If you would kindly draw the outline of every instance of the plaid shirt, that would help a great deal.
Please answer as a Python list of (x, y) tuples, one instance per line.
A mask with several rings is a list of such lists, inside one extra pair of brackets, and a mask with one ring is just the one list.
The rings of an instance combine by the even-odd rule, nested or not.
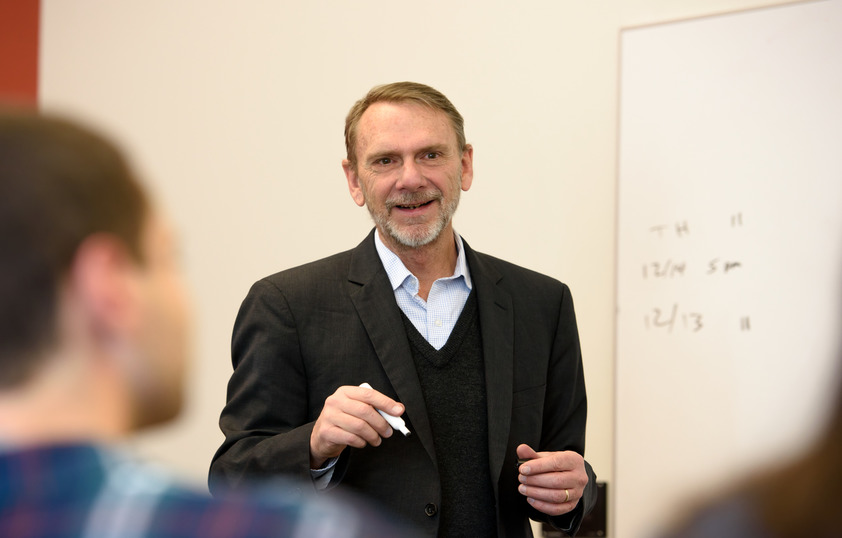
[(179, 485), (157, 468), (130, 460), (118, 452), (84, 444), (48, 446), (0, 453), (0, 538), (77, 537), (103, 538), (178, 537), (228, 538), (239, 537), (318, 537), (407, 536), (406, 529), (395, 526), (355, 500), (316, 494), (297, 484), (281, 483), (226, 497), (216, 498)]

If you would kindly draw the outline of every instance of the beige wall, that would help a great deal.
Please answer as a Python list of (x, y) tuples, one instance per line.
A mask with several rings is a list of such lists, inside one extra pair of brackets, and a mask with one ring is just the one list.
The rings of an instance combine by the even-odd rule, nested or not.
[(144, 453), (176, 466), (198, 482), (204, 480), (208, 463), (221, 438), (216, 424), (230, 371), (229, 340), (235, 313), (250, 284), (263, 275), (354, 246), (371, 226), (367, 214), (350, 201), (339, 163), (343, 156), (342, 120), (351, 103), (376, 83), (412, 79), (430, 84), (445, 92), (465, 116), (468, 140), (475, 145), (475, 180), (456, 217), (456, 227), (474, 247), (557, 277), (571, 286), (576, 303), (590, 403), (587, 455), (601, 479), (611, 481), (613, 436), (613, 363), (615, 280), (615, 179), (618, 83), (618, 41), (620, 28), (789, 2), (764, 0), (530, 0), (517, 3), (488, 0), (409, 2), (272, 1), (230, 2), (198, 0), (43, 0), (41, 102), (45, 108), (68, 110), (100, 125), (123, 141), (181, 232), (185, 266), (197, 309), (195, 362), (187, 412), (177, 423), (136, 439)]

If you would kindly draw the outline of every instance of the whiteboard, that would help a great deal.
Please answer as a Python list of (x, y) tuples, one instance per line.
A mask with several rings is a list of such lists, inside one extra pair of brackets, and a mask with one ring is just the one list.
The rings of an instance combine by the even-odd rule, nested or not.
[(612, 527), (617, 538), (650, 536), (694, 493), (716, 487), (754, 467), (792, 455), (820, 430), (835, 379), (842, 283), (842, 0), (830, 0), (790, 5), (622, 31), (618, 187), (615, 480)]

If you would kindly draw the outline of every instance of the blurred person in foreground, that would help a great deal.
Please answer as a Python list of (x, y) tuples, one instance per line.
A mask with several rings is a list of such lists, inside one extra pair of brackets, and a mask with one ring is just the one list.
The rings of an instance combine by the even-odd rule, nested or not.
[(21, 111), (0, 110), (0, 534), (3, 538), (96, 536), (111, 537), (393, 536), (406, 534), (349, 501), (308, 498), (294, 483), (275, 484), (253, 492), (211, 499), (208, 494), (181, 486), (163, 471), (133, 460), (118, 445), (131, 431), (173, 419), (181, 408), (186, 363), (190, 314), (177, 264), (172, 233), (119, 152), (107, 140), (72, 121)]
[(799, 457), (755, 472), (721, 493), (716, 498), (697, 504), (695, 509), (689, 509), (663, 538), (842, 538), (842, 385), (839, 385), (826, 429)]

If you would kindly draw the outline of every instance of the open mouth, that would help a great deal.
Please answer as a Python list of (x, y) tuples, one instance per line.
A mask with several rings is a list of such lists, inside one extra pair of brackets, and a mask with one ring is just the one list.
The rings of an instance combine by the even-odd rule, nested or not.
[(395, 207), (404, 210), (413, 210), (431, 204), (433, 200), (431, 200), (426, 202), (418, 204), (410, 205), (395, 205)]

